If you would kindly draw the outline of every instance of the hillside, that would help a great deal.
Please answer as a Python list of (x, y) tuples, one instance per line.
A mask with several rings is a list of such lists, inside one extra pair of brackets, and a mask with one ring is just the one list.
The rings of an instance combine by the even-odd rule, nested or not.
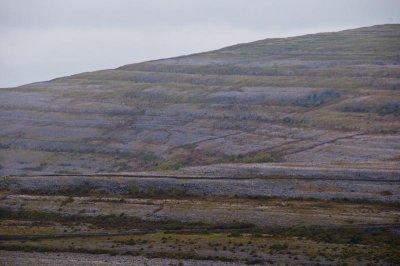
[(400, 25), (383, 25), (333, 33), (325, 33), (282, 39), (268, 39), (205, 53), (128, 65), (115, 69), (80, 74), (14, 88), (0, 88), (0, 265), (161, 265), (225, 266), (258, 265), (400, 265), (400, 46)]
[(185, 172), (212, 171), (218, 173), (219, 165), (202, 168), (187, 167), (221, 164), (225, 167), (251, 167), (250, 163), (267, 163), (273, 167), (287, 166), (296, 167), (312, 166), (336, 169), (357, 168), (400, 169), (400, 25), (381, 25), (332, 33), (325, 33), (278, 39), (269, 39), (233, 46), (210, 52), (123, 66), (116, 69), (91, 72), (0, 90), (0, 175), (51, 174), (82, 174), (176, 170)]

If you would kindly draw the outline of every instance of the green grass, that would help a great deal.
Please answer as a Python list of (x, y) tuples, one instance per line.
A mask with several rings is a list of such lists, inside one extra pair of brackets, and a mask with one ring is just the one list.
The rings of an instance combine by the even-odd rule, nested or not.
[(158, 170), (177, 170), (183, 166), (181, 162), (174, 162), (169, 161), (165, 162), (161, 162), (156, 168)]
[(245, 154), (247, 155), (241, 154), (229, 157), (229, 161), (235, 163), (268, 163), (273, 162), (276, 160), (275, 159), (270, 153), (262, 151), (252, 154)]

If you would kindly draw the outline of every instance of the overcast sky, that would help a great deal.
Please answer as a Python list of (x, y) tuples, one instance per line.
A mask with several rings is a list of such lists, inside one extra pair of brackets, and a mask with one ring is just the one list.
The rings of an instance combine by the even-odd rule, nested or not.
[(324, 31), (333, 31), (371, 25), (400, 22), (400, 0), (167, 0), (4, 0), (0, 0), (0, 87), (15, 86), (37, 81), (41, 81), (81, 72), (118, 67), (125, 64), (216, 49), (229, 45), (273, 37), (284, 37)]

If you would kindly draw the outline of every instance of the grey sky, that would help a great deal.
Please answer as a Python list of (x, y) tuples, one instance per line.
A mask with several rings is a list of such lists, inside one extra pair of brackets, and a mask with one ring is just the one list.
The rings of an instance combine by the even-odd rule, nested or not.
[(331, 31), (380, 24), (400, 22), (400, 0), (394, 0), (167, 0), (4, 0), (0, 0), (0, 87), (21, 85), (26, 83), (45, 80), (81, 72), (117, 67), (125, 64), (215, 49), (234, 44), (272, 37), (283, 37), (323, 31)]

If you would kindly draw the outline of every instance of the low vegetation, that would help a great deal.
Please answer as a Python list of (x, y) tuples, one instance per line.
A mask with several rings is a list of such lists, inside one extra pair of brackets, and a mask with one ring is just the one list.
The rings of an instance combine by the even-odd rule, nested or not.
[(183, 198), (193, 196), (184, 189), (180, 188), (154, 188), (143, 190), (141, 190), (134, 184), (129, 187), (128, 195), (131, 197), (136, 198)]
[(252, 154), (247, 154), (245, 155), (241, 154), (232, 156), (229, 158), (230, 162), (237, 163), (267, 163), (274, 162), (275, 160), (273, 156), (270, 153), (262, 151)]
[(369, 113), (376, 113), (380, 115), (400, 115), (400, 102), (395, 101), (391, 101), (389, 102), (372, 104), (374, 103), (357, 103), (343, 106), (340, 110), (343, 112), (348, 112)]
[(302, 98), (298, 99), (293, 102), (296, 106), (297, 105), (305, 107), (314, 107), (322, 105), (332, 100), (336, 99), (340, 97), (340, 93), (336, 91), (330, 90), (324, 90), (326, 91), (317, 92), (309, 94), (306, 96)]
[[(200, 223), (181, 223), (174, 221), (145, 221), (135, 218), (130, 218), (122, 216), (107, 216), (87, 217), (67, 216), (46, 213), (21, 211), (15, 212), (2, 210), (0, 214), (1, 220), (28, 221), (35, 221), (35, 226), (51, 226), (52, 222), (77, 226), (84, 224), (90, 224), (96, 228), (112, 228), (116, 230), (151, 229), (164, 230), (164, 232), (154, 231), (138, 235), (64, 238), (56, 239), (42, 239), (28, 238), (22, 241), (12, 240), (0, 242), (0, 250), (6, 250), (38, 252), (73, 252), (77, 253), (143, 256), (151, 258), (172, 258), (182, 260), (204, 260), (242, 262), (249, 264), (266, 263), (273, 263), (284, 259), (291, 264), (295, 264), (296, 260), (321, 262), (327, 260), (334, 264), (345, 264), (355, 260), (379, 264), (389, 263), (395, 265), (400, 263), (400, 257), (398, 253), (400, 246), (400, 236), (393, 234), (392, 228), (303, 227), (272, 227), (262, 228), (246, 225), (207, 225)], [(217, 232), (212, 230), (220, 227), (225, 231)]]

